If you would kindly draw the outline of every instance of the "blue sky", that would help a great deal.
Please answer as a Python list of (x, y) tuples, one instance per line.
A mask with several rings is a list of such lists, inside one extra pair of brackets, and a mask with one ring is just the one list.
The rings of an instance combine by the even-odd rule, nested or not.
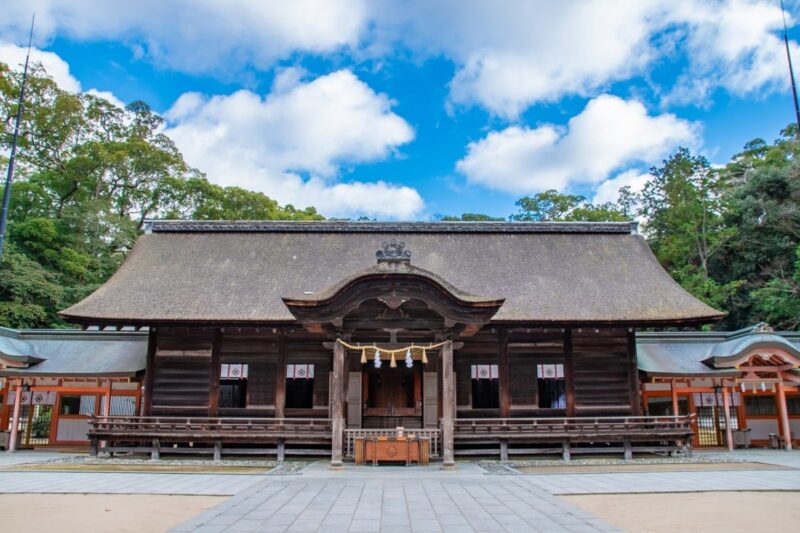
[[(207, 173), (210, 181), (260, 190), (284, 203), (315, 206), (326, 216), (368, 216), (383, 219), (428, 219), (437, 215), (476, 212), (508, 217), (519, 197), (554, 188), (601, 201), (615, 200), (619, 186), (642, 186), (649, 168), (681, 146), (688, 146), (715, 162), (725, 162), (753, 137), (773, 138), (794, 118), (781, 34), (780, 3), (770, 0), (606, 0), (485, 2), (432, 0), (229, 1), (141, 0), (119, 9), (119, 4), (98, 1), (11, 0), (7, 15), (0, 23), (0, 61), (20, 64), (32, 7), (38, 13), (34, 55), (67, 90), (94, 92), (119, 103), (142, 99), (167, 119), (167, 130), (190, 164)], [(794, 25), (799, 5), (786, 2), (793, 55), (800, 58)]]

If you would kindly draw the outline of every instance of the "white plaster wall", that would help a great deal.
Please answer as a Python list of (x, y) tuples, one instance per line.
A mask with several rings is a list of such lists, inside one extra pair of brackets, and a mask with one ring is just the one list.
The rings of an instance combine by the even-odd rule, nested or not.
[(751, 429), (750, 438), (754, 440), (765, 440), (769, 438), (769, 434), (772, 433), (778, 434), (778, 423), (777, 419), (747, 419), (747, 427)]
[(88, 440), (87, 433), (90, 426), (88, 419), (59, 419), (57, 429), (57, 434), (56, 439), (59, 441), (84, 441)]

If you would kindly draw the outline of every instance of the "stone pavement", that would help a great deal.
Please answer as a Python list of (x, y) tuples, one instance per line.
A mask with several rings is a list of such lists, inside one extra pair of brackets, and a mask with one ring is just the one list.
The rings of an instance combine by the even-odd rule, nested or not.
[(579, 532), (618, 531), (607, 523), (551, 494), (519, 481), (519, 476), (484, 476), (482, 480), (443, 471), (437, 478), (427, 476), (419, 480), (404, 476), (386, 475), (382, 478), (360, 479), (355, 475), (343, 472), (341, 480), (324, 477), (303, 477), (296, 479), (274, 477), (248, 489), (220, 505), (191, 519), (172, 531), (201, 533), (258, 531), (281, 532), (455, 532), (490, 531), (539, 532)]
[[(0, 492), (234, 495), (229, 500), (175, 528), (175, 532), (296, 531), (513, 531), (517, 533), (532, 531), (615, 531), (609, 524), (559, 498), (558, 494), (579, 494), (739, 490), (800, 490), (800, 452), (752, 450), (730, 454), (715, 452), (708, 455), (742, 461), (767, 463), (784, 467), (779, 470), (584, 473), (568, 474), (488, 474), (475, 463), (461, 462), (455, 471), (443, 471), (436, 465), (425, 467), (380, 467), (348, 465), (342, 470), (330, 470), (325, 461), (318, 461), (296, 475), (124, 473), (0, 471)], [(52, 459), (52, 454), (20, 454), (15, 456), (0, 456), (0, 466)]]
[(773, 471), (754, 470), (752, 471), (712, 471), (625, 473), (555, 474), (540, 475), (528, 474), (517, 476), (531, 485), (552, 494), (591, 494), (724, 491), (767, 490), (800, 490), (800, 470)]
[(51, 493), (126, 494), (214, 495), (233, 495), (265, 479), (265, 475), (245, 474), (197, 474), (151, 473), (83, 472), (49, 472), (11, 471), (0, 473), (0, 493)]

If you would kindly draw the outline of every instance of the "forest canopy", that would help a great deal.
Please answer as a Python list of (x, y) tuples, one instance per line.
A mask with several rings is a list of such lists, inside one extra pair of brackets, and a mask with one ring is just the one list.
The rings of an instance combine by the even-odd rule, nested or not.
[[(147, 218), (206, 220), (312, 220), (324, 218), (313, 208), (298, 209), (290, 205), (282, 206), (264, 193), (213, 184), (199, 170), (190, 167), (174, 144), (163, 132), (163, 119), (143, 102), (133, 102), (124, 109), (91, 94), (75, 94), (62, 90), (36, 65), (30, 75), (19, 144), (16, 179), (12, 191), (7, 240), (0, 267), (0, 325), (20, 328), (69, 326), (56, 313), (90, 294), (116, 270), (130, 250)], [(549, 190), (517, 200), (518, 211), (505, 218), (476, 213), (436, 217), (443, 221), (641, 221), (641, 230), (661, 264), (687, 291), (729, 315), (714, 328), (731, 330), (763, 321), (783, 330), (800, 327), (800, 174), (795, 126), (790, 126), (773, 142), (753, 139), (724, 166), (712, 166), (706, 158), (682, 148), (651, 170), (649, 179), (641, 193), (623, 187), (616, 203), (594, 204), (582, 196)], [(4, 122), (0, 137), (0, 169), (7, 167), (21, 76), (0, 63), (0, 112)]]

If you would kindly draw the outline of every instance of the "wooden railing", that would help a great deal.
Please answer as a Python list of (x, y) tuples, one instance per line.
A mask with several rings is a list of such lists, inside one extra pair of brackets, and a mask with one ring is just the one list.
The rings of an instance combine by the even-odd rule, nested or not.
[[(374, 437), (393, 437), (397, 436), (397, 429), (360, 429), (345, 429), (345, 457), (354, 457), (355, 443), (355, 439), (360, 438), (368, 439)], [(403, 430), (404, 435), (411, 436), (418, 438), (426, 438), (430, 440), (430, 457), (439, 457), (441, 450), (441, 430), (436, 428), (430, 429), (409, 428)]]
[(692, 419), (694, 415), (683, 415), (679, 416), (633, 416), (611, 417), (571, 417), (549, 418), (488, 418), (454, 419), (454, 434), (457, 439), (467, 439), (485, 437), (505, 438), (524, 437), (546, 437), (594, 438), (600, 436), (610, 436), (651, 437), (656, 438), (667, 435), (683, 435), (692, 433)]
[(455, 419), (454, 427), (455, 454), (472, 455), (499, 454), (502, 460), (507, 460), (509, 455), (546, 454), (561, 453), (564, 460), (569, 460), (572, 453), (623, 453), (626, 460), (632, 458), (633, 452), (680, 452), (691, 456), (691, 444), (693, 415), (679, 416), (568, 417), (564, 418), (505, 418)]
[(240, 437), (246, 438), (251, 437), (297, 438), (308, 437), (331, 437), (331, 419), (308, 418), (247, 418), (225, 417), (114, 417), (95, 417), (90, 420), (89, 436), (102, 438), (113, 437), (189, 437), (199, 440)]

